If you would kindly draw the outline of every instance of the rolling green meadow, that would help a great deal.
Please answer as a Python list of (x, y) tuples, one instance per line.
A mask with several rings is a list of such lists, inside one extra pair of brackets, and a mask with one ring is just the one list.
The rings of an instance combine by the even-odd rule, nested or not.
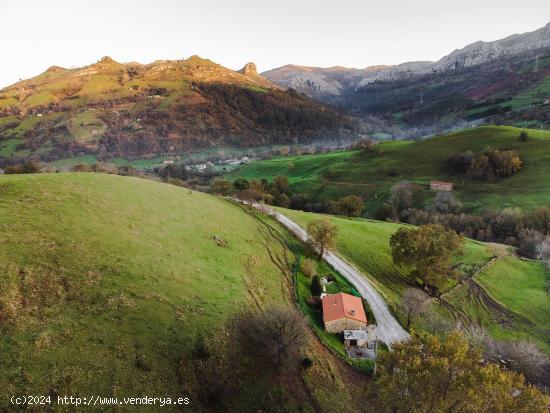
[[(0, 176), (0, 331), (0, 359), (2, 404), (13, 394), (135, 396), (150, 395), (184, 397), (186, 373), (180, 369), (180, 362), (190, 357), (197, 335), (223, 338), (222, 324), (235, 313), (246, 308), (263, 309), (271, 303), (291, 303), (287, 278), (269, 256), (282, 253), (279, 243), (267, 244), (263, 225), (230, 201), (178, 187), (142, 179), (91, 173)], [(306, 350), (316, 361), (315, 367), (304, 372), (304, 392), (316, 391), (310, 401), (331, 409), (345, 408), (351, 396), (347, 393), (335, 398), (330, 396), (334, 380), (343, 386), (348, 379), (343, 367), (320, 347), (313, 342)], [(261, 399), (268, 384), (259, 382), (243, 400), (235, 400), (235, 410), (240, 411), (239, 404)], [(219, 246), (212, 238), (215, 234), (227, 242), (227, 247)], [(293, 411), (295, 402), (288, 398), (288, 408)], [(331, 371), (332, 380), (327, 379), (326, 371)]]
[[(380, 154), (368, 154), (357, 151), (345, 151), (314, 155), (276, 158), (249, 163), (226, 175), (227, 179), (245, 178), (250, 179), (272, 178), (278, 175), (288, 176), (293, 194), (302, 193), (317, 201), (335, 200), (349, 194), (362, 196), (369, 214), (374, 213), (381, 204), (388, 199), (392, 185), (404, 181), (410, 181), (427, 187), (431, 180), (448, 180), (454, 182), (456, 195), (463, 202), (466, 212), (478, 212), (482, 210), (515, 207), (530, 209), (543, 205), (550, 205), (550, 157), (550, 131), (526, 130), (531, 138), (526, 142), (520, 142), (518, 136), (523, 129), (504, 126), (483, 126), (427, 139), (421, 142), (395, 141), (381, 142), (377, 145)], [(515, 175), (492, 182), (465, 179), (447, 172), (445, 166), (446, 159), (453, 154), (469, 150), (478, 153), (488, 147), (518, 151), (523, 162), (523, 169)], [(417, 198), (420, 204), (425, 204), (434, 195), (426, 191)]]

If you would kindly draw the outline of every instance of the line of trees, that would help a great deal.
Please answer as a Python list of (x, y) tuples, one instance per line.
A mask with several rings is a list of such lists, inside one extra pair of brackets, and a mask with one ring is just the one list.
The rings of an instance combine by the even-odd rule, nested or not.
[(357, 217), (361, 216), (365, 208), (361, 197), (353, 195), (345, 196), (338, 200), (315, 204), (310, 202), (304, 194), (297, 194), (294, 195), (290, 193), (290, 184), (287, 176), (276, 176), (271, 183), (267, 179), (255, 180), (249, 180), (245, 178), (239, 178), (231, 182), (223, 179), (214, 179), (210, 186), (210, 192), (224, 196), (233, 195), (242, 200), (252, 202), (262, 202), (273, 205), (287, 208), (308, 210), (312, 210), (316, 212), (328, 212), (349, 217)]

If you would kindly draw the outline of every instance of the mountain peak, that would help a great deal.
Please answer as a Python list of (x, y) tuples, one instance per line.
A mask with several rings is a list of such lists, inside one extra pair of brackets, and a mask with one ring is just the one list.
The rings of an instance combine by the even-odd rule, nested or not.
[(245, 64), (238, 72), (246, 76), (258, 76), (257, 68), (255, 64), (252, 62), (248, 62), (250, 63)]

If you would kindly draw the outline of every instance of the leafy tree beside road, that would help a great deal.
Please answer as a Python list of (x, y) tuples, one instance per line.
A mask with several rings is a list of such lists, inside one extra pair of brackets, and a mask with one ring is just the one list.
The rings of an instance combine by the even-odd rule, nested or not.
[(440, 290), (445, 287), (449, 278), (453, 278), (456, 274), (451, 267), (450, 261), (453, 255), (460, 249), (464, 242), (463, 237), (458, 235), (453, 231), (446, 230), (442, 225), (430, 224), (414, 228), (403, 227), (390, 237), (390, 245), (393, 261), (396, 265), (410, 269), (409, 277), (413, 280), (436, 290)]

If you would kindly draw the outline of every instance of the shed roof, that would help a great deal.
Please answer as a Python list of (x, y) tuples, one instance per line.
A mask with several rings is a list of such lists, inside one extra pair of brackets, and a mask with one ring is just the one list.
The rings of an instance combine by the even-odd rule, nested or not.
[(326, 322), (347, 318), (362, 322), (367, 323), (367, 320), (361, 297), (357, 297), (343, 293), (338, 293), (336, 294), (329, 294), (324, 296), (322, 300), (323, 314), (323, 321)]
[(349, 340), (366, 340), (368, 339), (368, 335), (366, 331), (362, 330), (344, 330), (343, 333), (344, 339)]

